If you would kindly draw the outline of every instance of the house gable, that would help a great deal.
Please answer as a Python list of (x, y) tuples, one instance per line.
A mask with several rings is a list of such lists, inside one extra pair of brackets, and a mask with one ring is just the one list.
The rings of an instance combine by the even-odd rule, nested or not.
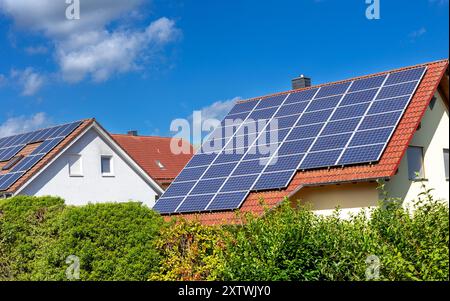
[[(98, 124), (94, 123), (82, 133), (48, 165), (41, 169), (39, 173), (21, 188), (16, 194), (35, 195), (58, 195), (65, 199), (68, 204), (78, 205), (90, 202), (107, 202), (140, 201), (151, 207), (154, 203), (157, 196), (162, 193), (162, 189), (118, 146)], [(82, 173), (74, 176), (69, 174), (69, 163), (72, 156), (80, 156)], [(101, 174), (101, 156), (111, 156), (113, 172), (107, 176)]]

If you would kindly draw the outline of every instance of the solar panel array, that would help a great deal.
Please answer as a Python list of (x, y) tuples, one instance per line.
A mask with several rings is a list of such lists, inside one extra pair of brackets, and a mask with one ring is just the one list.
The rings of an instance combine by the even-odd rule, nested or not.
[(30, 169), (79, 126), (83, 122), (75, 122), (54, 127), (8, 137), (0, 138), (0, 162), (9, 161), (16, 158), (14, 157), (29, 144), (40, 143), (31, 153), (20, 160), (9, 170), (9, 172), (2, 175), (0, 173), (0, 191), (6, 191)]
[(201, 148), (155, 205), (154, 209), (163, 214), (169, 214), (231, 210), (238, 209), (251, 191), (260, 191), (286, 188), (297, 171), (374, 162), (379, 161), (383, 152), (421, 80), (426, 70), (426, 66), (413, 69), (324, 86), (276, 96), (239, 103), (229, 112), (219, 127), (215, 129)]

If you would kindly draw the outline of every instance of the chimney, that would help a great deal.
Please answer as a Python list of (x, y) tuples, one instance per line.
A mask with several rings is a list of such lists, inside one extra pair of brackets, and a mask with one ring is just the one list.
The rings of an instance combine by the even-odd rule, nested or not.
[(297, 90), (295, 89), (300, 89), (308, 87), (312, 86), (311, 85), (311, 79), (302, 75), (301, 76), (293, 79), (292, 82), (292, 89)]
[(130, 130), (132, 131), (128, 131), (127, 134), (131, 136), (138, 136), (138, 131), (136, 130)]

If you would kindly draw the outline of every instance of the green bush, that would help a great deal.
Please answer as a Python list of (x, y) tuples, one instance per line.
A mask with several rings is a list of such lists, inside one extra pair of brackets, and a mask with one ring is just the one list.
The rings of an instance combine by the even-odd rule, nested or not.
[(223, 235), (226, 234), (220, 227), (211, 227), (202, 225), (195, 221), (189, 222), (182, 220), (177, 223), (169, 223), (164, 228), (161, 235), (156, 244), (162, 259), (161, 264), (159, 269), (151, 275), (150, 280), (167, 281), (186, 281), (209, 280), (219, 280), (219, 274), (222, 265), (221, 258), (217, 252), (221, 252), (223, 244)]
[[(424, 186), (424, 192), (418, 198), (414, 210), (405, 209), (399, 200), (386, 199), (368, 214), (362, 212), (347, 219), (340, 219), (338, 210), (331, 216), (318, 216), (306, 207), (293, 208), (286, 200), (277, 210), (267, 211), (262, 219), (250, 215), (240, 216), (245, 223), (238, 226), (206, 226), (194, 221), (164, 222), (160, 216), (139, 203), (101, 204), (78, 207), (65, 206), (63, 199), (47, 197), (17, 197), (0, 201), (0, 280), (67, 280), (66, 271), (70, 264), (66, 263), (66, 259), (73, 254), (80, 260), (80, 280), (296, 280), (324, 280), (328, 281), (345, 280), (449, 280), (449, 205), (434, 200)], [(379, 271), (371, 260), (379, 260)]]
[(42, 197), (38, 198), (22, 196), (0, 201), (0, 280), (29, 280), (34, 268), (35, 260), (41, 253), (41, 246), (49, 243), (57, 237), (57, 234), (51, 230), (51, 225), (57, 216), (63, 212), (64, 208), (64, 201), (58, 198)]
[[(425, 192), (426, 200), (418, 200), (413, 214), (404, 208), (396, 200), (386, 200), (368, 214), (363, 212), (346, 219), (339, 218), (339, 209), (331, 216), (319, 216), (302, 206), (294, 208), (286, 201), (276, 210), (268, 211), (263, 219), (247, 215), (245, 226), (223, 227), (212, 227), (202, 226), (197, 222), (182, 221), (162, 235), (158, 243), (162, 259), (160, 272), (152, 275), (151, 280), (208, 280), (213, 279), (237, 281), (276, 281), (281, 280), (320, 281), (411, 280), (449, 280), (449, 211), (448, 206), (434, 200)], [(373, 257), (379, 261), (379, 273), (374, 271)]]
[(66, 269), (70, 266), (66, 262), (67, 257), (73, 255), (78, 257), (80, 261), (80, 280), (146, 280), (151, 272), (158, 268), (159, 264), (158, 254), (154, 247), (154, 241), (158, 235), (163, 222), (161, 217), (146, 207), (138, 203), (106, 204), (89, 205), (81, 207), (66, 207), (62, 199), (48, 198), (17, 197), (2, 201), (0, 205), (0, 269), (0, 279), (19, 280), (67, 280)]

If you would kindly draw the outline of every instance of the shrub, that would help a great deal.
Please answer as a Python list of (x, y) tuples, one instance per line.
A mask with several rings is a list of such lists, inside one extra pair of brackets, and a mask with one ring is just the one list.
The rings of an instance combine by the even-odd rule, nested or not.
[(81, 207), (72, 207), (64, 206), (64, 201), (57, 198), (16, 197), (0, 202), (0, 279), (9, 280), (67, 280), (66, 270), (69, 266), (65, 259), (72, 254), (80, 259), (80, 280), (146, 280), (151, 272), (159, 266), (159, 257), (153, 246), (163, 222), (162, 218), (150, 209), (138, 203), (104, 204), (89, 205)]
[(218, 253), (222, 251), (224, 231), (219, 227), (211, 227), (202, 225), (196, 221), (192, 221), (178, 220), (180, 221), (170, 223), (165, 226), (160, 237), (157, 241), (156, 245), (162, 259), (160, 268), (150, 276), (150, 280), (173, 281), (219, 280), (218, 275), (221, 270), (222, 263)]
[(0, 280), (29, 280), (34, 267), (34, 260), (41, 252), (41, 246), (50, 242), (56, 238), (57, 234), (51, 230), (51, 225), (54, 220), (64, 209), (64, 201), (58, 198), (44, 197), (35, 198), (35, 197), (21, 196), (0, 201)]

